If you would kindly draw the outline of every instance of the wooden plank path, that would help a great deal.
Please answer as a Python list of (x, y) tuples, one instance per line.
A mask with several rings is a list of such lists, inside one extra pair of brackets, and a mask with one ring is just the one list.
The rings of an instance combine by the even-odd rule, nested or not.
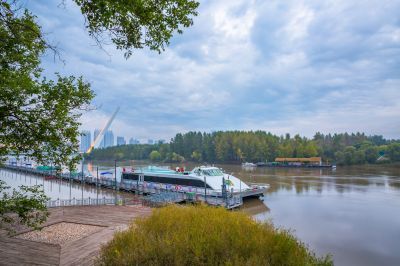
[[(111, 240), (115, 231), (127, 228), (134, 218), (145, 217), (151, 214), (151, 208), (146, 207), (139, 205), (131, 206), (90, 206), (70, 207), (50, 208), (51, 214), (44, 226), (62, 222), (68, 222), (101, 226), (104, 228), (86, 237), (59, 245), (20, 239), (7, 236), (5, 232), (0, 232), (0, 265), (93, 265), (95, 257), (97, 256), (101, 245)], [(17, 233), (23, 233), (27, 231), (22, 230)]]

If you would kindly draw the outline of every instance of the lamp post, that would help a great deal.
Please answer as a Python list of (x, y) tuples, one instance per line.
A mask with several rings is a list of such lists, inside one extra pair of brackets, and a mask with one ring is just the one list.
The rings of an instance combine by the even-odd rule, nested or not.
[(117, 160), (113, 161), (115, 162), (114, 165), (114, 178), (115, 186), (115, 190), (117, 190), (117, 179), (116, 168)]
[(228, 207), (227, 194), (226, 182), (224, 176), (222, 179), (222, 196), (225, 201), (225, 206)]
[(241, 179), (239, 179), (240, 183), (239, 182), (240, 188), (239, 187), (240, 192), (240, 201), (242, 201), (242, 196), (241, 183)]
[(98, 181), (99, 175), (98, 177), (99, 170), (98, 172), (99, 168), (98, 170), (99, 167), (97, 165), (96, 176), (96, 205), (98, 205), (98, 200), (99, 188)]
[(70, 186), (72, 186), (71, 179), (71, 169), (69, 172), (69, 199), (71, 202), (71, 191), (72, 187)]
[(115, 160), (114, 163), (114, 177), (115, 189), (114, 193), (115, 197), (115, 205), (117, 205), (117, 186), (116, 171), (116, 166), (117, 160)]
[(82, 153), (82, 157), (81, 168), (81, 182), (83, 185), (84, 179), (84, 153)]
[(82, 201), (82, 205), (83, 205), (84, 189), (84, 153), (82, 153), (82, 157), (81, 170), (81, 181), (82, 193), (81, 197)]
[(207, 188), (206, 177), (204, 174), (204, 200), (206, 204), (207, 202)]

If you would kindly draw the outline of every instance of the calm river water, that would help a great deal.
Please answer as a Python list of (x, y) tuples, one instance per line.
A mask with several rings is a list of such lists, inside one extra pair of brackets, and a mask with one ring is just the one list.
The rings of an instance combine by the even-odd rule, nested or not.
[(329, 253), (333, 255), (335, 265), (400, 265), (400, 166), (364, 166), (339, 168), (335, 171), (329, 170), (273, 169), (261, 168), (246, 172), (237, 168), (237, 175), (246, 180), (270, 183), (271, 189), (266, 193), (264, 203), (268, 210), (253, 213), (256, 219), (263, 220), (271, 219), (276, 226), (292, 229), (297, 236), (320, 255)]
[[(336, 265), (400, 265), (400, 165), (382, 165), (370, 166), (338, 167), (336, 171), (329, 169), (293, 169), (271, 168), (243, 168), (237, 165), (218, 165), (227, 172), (239, 177), (244, 181), (270, 184), (270, 189), (265, 193), (264, 201), (256, 200), (246, 201), (243, 210), (261, 221), (271, 220), (276, 226), (292, 230), (299, 239), (304, 242), (319, 255), (332, 254)], [(0, 169), (0, 178), (13, 186), (24, 184), (31, 185), (44, 183), (45, 192), (53, 198), (88, 197), (115, 197), (114, 192), (107, 190), (97, 190), (92, 187), (81, 187), (80, 185), (57, 181), (43, 181), (43, 179), (27, 175), (12, 174)], [(147, 162), (119, 162), (119, 166), (145, 165)], [(112, 169), (112, 164), (101, 163), (100, 170)], [(186, 163), (186, 168), (190, 169), (196, 165)], [(98, 164), (93, 163), (92, 170)]]
[(94, 198), (104, 198), (102, 197), (108, 198), (119, 197), (123, 196), (126, 197), (131, 195), (127, 193), (116, 193), (112, 190), (99, 188), (97, 190), (95, 186), (91, 186), (85, 185), (83, 186), (78, 183), (75, 183), (57, 179), (53, 180), (44, 180), (44, 178), (37, 176), (23, 173), (19, 173), (0, 169), (0, 179), (6, 182), (8, 186), (12, 188), (16, 188), (22, 185), (32, 186), (35, 185), (42, 185), (45, 194), (53, 200), (60, 199), (69, 199)]

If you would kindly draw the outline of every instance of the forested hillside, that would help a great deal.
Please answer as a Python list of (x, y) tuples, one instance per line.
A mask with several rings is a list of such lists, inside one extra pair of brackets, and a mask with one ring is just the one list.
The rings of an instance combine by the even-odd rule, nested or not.
[(326, 134), (316, 133), (312, 139), (296, 135), (292, 137), (288, 133), (284, 136), (277, 136), (264, 131), (221, 131), (212, 133), (190, 132), (176, 135), (169, 144), (147, 145), (149, 144), (126, 145), (94, 150), (88, 159), (106, 160), (115, 159), (119, 160), (128, 159), (150, 159), (156, 161), (176, 162), (185, 161), (209, 162), (207, 163), (222, 162), (237, 163), (246, 161), (251, 162), (274, 161), (276, 157), (306, 157), (321, 156), (325, 162), (333, 162), (339, 164), (357, 164), (383, 162), (400, 161), (400, 141), (387, 140), (380, 136), (367, 136), (361, 133)]

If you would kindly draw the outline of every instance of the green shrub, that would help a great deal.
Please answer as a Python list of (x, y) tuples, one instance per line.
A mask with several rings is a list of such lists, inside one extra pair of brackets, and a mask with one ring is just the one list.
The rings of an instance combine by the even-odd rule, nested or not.
[(271, 224), (262, 224), (255, 221), (244, 213), (228, 211), (222, 208), (207, 207), (203, 205), (195, 206), (178, 206), (174, 205), (154, 210), (152, 215), (148, 218), (136, 220), (127, 231), (117, 232), (112, 240), (102, 248), (97, 264), (104, 265), (241, 265), (333, 265), (330, 257), (317, 258), (308, 248), (287, 231), (275, 229)]
[(161, 159), (161, 155), (158, 151), (154, 150), (150, 153), (149, 157), (151, 161), (159, 161)]

